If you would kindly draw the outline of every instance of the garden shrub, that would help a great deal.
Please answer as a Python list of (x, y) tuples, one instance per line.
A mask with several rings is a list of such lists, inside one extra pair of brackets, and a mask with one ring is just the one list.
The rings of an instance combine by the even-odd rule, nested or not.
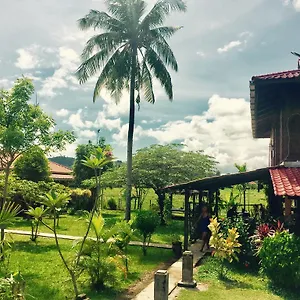
[(14, 274), (12, 274), (8, 277), (0, 279), (0, 299), (7, 300), (14, 300), (18, 299), (21, 300), (25, 299), (24, 293), (25, 291), (25, 282), (20, 272)]
[(221, 232), (227, 237), (228, 229), (232, 228), (236, 228), (239, 234), (238, 240), (241, 245), (240, 250), (241, 251), (237, 254), (238, 258), (238, 262), (244, 264), (250, 264), (255, 265), (259, 264), (255, 256), (255, 248), (252, 242), (252, 237), (254, 233), (255, 226), (247, 222), (240, 217), (239, 217), (231, 219), (229, 218), (221, 222)]
[(85, 210), (89, 211), (93, 205), (92, 197), (91, 192), (90, 190), (77, 188), (72, 190), (71, 191), (71, 199), (69, 203), (68, 204), (68, 213), (70, 214), (74, 214), (78, 211), (81, 210)]
[(107, 202), (107, 208), (110, 210), (117, 210), (117, 203), (115, 199), (114, 198), (110, 198)]
[(139, 231), (143, 238), (143, 247), (142, 245), (143, 254), (146, 255), (147, 253), (147, 249), (149, 245), (152, 236), (158, 226), (160, 221), (159, 217), (157, 213), (150, 210), (146, 210), (148, 211), (139, 211), (136, 217), (134, 224), (135, 228)]
[(300, 238), (296, 236), (285, 231), (276, 234), (272, 237), (268, 237), (264, 239), (263, 244), (259, 252), (259, 257), (261, 260), (261, 267), (263, 272), (277, 285), (281, 287), (288, 288), (300, 288)]

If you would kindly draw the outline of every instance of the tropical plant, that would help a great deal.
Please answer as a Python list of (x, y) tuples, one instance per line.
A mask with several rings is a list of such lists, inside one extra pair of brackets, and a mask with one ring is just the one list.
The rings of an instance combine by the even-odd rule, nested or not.
[(146, 101), (154, 104), (155, 98), (153, 87), (153, 76), (157, 78), (165, 90), (170, 100), (174, 99), (171, 77), (167, 69), (168, 66), (177, 72), (178, 66), (174, 54), (167, 42), (170, 37), (182, 27), (163, 27), (164, 20), (173, 11), (186, 11), (186, 5), (183, 0), (158, 0), (146, 16), (146, 0), (105, 0), (109, 13), (92, 10), (83, 18), (79, 20), (79, 27), (83, 30), (93, 29), (105, 31), (89, 39), (82, 54), (82, 62), (77, 71), (77, 76), (81, 84), (96, 75), (98, 71), (101, 71), (94, 90), (93, 101), (105, 87), (110, 92), (111, 96), (118, 102), (124, 90), (129, 88), (130, 94), (130, 105), (127, 149), (127, 182), (126, 211), (125, 216), (126, 220), (130, 220), (131, 206), (132, 172), (132, 155), (135, 113), (135, 104), (139, 105), (142, 92)]
[[(239, 192), (240, 197), (240, 201), (241, 201), (243, 197), (244, 204), (244, 210), (246, 207), (246, 190), (248, 189), (249, 185), (250, 184), (244, 183), (237, 185), (237, 188)], [(235, 166), (239, 173), (242, 173), (247, 172), (247, 164), (245, 163), (241, 165), (240, 165), (236, 163), (235, 162)]]
[(49, 212), (52, 213), (53, 219), (53, 227), (50, 226), (42, 220), (41, 221), (45, 226), (53, 232), (55, 240), (56, 247), (60, 257), (66, 269), (69, 274), (72, 282), (76, 299), (78, 295), (77, 276), (76, 271), (76, 267), (69, 264), (67, 260), (63, 254), (59, 243), (57, 231), (57, 213), (62, 207), (66, 206), (70, 199), (70, 194), (58, 194), (53, 190), (50, 192), (45, 194), (44, 196), (40, 197), (40, 203), (46, 206)]
[(118, 249), (123, 260), (125, 265), (125, 274), (126, 276), (129, 271), (128, 260), (128, 246), (134, 234), (134, 230), (132, 227), (132, 221), (127, 222), (125, 221), (121, 221), (116, 223), (112, 230), (113, 233), (112, 236), (114, 240), (114, 244)]
[[(90, 141), (86, 144), (81, 144), (77, 146), (75, 153), (75, 159), (73, 167), (73, 172), (75, 177), (75, 181), (78, 186), (82, 185), (82, 181), (89, 179), (93, 177), (94, 177), (94, 170), (82, 164), (82, 160), (86, 160), (86, 157), (90, 157), (93, 153), (98, 147), (105, 149), (107, 145), (104, 138), (103, 138), (99, 140), (98, 144), (94, 144)], [(103, 170), (104, 171), (111, 168), (113, 166), (112, 162), (108, 164), (107, 164)]]
[(31, 240), (35, 242), (37, 240), (38, 234), (39, 226), (41, 222), (43, 217), (45, 214), (47, 210), (43, 208), (45, 207), (43, 206), (39, 206), (35, 208), (31, 207), (30, 206), (28, 210), (26, 213), (30, 216), (32, 217), (31, 226), (32, 227), (31, 234)]
[(8, 226), (14, 223), (16, 217), (20, 212), (20, 206), (12, 202), (4, 202), (0, 210), (0, 227), (1, 231), (0, 252), (0, 259), (3, 264), (5, 264), (7, 259), (9, 256), (6, 250), (11, 248), (11, 247), (10, 243), (6, 240), (5, 233), (4, 229)]
[(224, 276), (224, 261), (228, 261), (230, 264), (234, 259), (238, 261), (237, 253), (239, 253), (241, 245), (238, 241), (239, 235), (236, 228), (232, 228), (228, 230), (226, 237), (224, 237), (224, 234), (220, 232), (220, 225), (216, 218), (211, 220), (210, 225), (208, 226), (211, 232), (210, 246), (214, 248), (213, 255), (220, 261), (221, 265), (220, 276)]
[(142, 251), (143, 249), (143, 254), (146, 255), (147, 253), (147, 249), (150, 243), (151, 239), (152, 236), (159, 224), (159, 217), (157, 213), (149, 210), (147, 211), (139, 211), (134, 222), (134, 224), (135, 228), (139, 231), (142, 236), (143, 240)]
[(265, 224), (259, 224), (256, 229), (254, 235), (252, 236), (252, 240), (256, 248), (257, 252), (258, 254), (263, 244), (264, 239), (268, 237), (274, 237), (276, 233), (279, 233), (285, 231), (284, 226), (285, 225), (278, 220), (276, 225), (264, 223)]
[[(109, 250), (114, 241), (113, 239), (110, 239), (112, 233), (108, 230), (104, 230), (104, 219), (100, 213), (95, 212), (92, 218), (91, 227), (96, 236), (96, 239), (90, 239), (86, 240), (82, 253), (80, 260), (79, 265), (82, 269), (82, 271), (86, 271), (90, 277), (91, 285), (97, 290), (102, 290), (105, 286), (113, 283), (116, 279), (116, 264), (114, 259), (107, 254), (109, 254)], [(90, 219), (90, 213), (87, 217), (87, 223), (89, 223)]]
[(18, 273), (12, 274), (10, 276), (3, 278), (0, 279), (0, 299), (7, 300), (25, 300), (25, 281), (23, 277), (19, 271)]

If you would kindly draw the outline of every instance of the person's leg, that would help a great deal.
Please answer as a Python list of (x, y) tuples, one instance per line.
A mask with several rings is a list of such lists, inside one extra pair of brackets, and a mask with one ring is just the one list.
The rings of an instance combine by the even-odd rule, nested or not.
[(202, 232), (202, 239), (201, 237), (202, 241), (202, 246), (200, 251), (202, 252), (204, 248), (205, 244), (206, 246), (207, 240), (207, 234), (209, 233), (205, 232)]

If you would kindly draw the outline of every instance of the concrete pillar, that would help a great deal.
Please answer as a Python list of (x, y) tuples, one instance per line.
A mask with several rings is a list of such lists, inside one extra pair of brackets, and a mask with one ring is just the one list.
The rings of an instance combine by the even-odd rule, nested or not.
[(196, 281), (193, 280), (193, 255), (191, 251), (186, 251), (183, 253), (182, 262), (182, 279), (178, 284), (179, 286), (184, 287), (192, 287), (190, 288), (196, 287)]
[(169, 285), (169, 272), (168, 274), (167, 270), (159, 270), (155, 273), (154, 280), (154, 300), (166, 300), (168, 299)]

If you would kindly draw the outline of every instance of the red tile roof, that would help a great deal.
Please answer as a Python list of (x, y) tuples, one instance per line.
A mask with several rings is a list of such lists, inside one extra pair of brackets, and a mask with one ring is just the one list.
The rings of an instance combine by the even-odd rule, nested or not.
[(48, 160), (50, 170), (52, 174), (70, 174), (72, 173), (72, 169), (71, 169), (67, 167), (57, 163), (49, 160), (49, 162)]
[(252, 77), (252, 80), (257, 80), (255, 79), (262, 80), (268, 80), (285, 79), (291, 79), (300, 77), (300, 70), (296, 69), (298, 70), (292, 70), (280, 72), (267, 74), (263, 75), (255, 76)]
[(275, 195), (280, 196), (292, 196), (290, 197), (296, 196), (300, 197), (300, 168), (297, 168), (293, 167), (295, 168), (279, 168), (269, 169), (273, 185)]

